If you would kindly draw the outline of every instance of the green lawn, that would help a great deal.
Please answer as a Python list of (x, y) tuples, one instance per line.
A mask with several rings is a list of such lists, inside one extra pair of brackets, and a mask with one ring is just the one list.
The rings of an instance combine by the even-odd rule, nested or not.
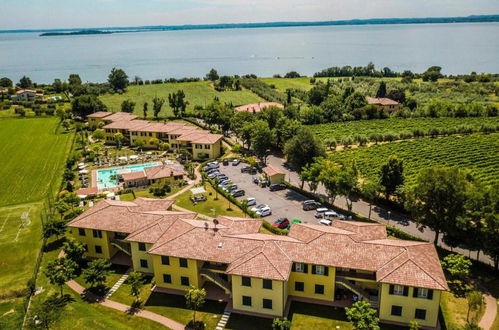
[(183, 208), (212, 217), (215, 217), (219, 215), (223, 215), (237, 217), (245, 217), (244, 212), (235, 205), (230, 203), (232, 210), (227, 210), (229, 206), (229, 201), (222, 195), (218, 193), (218, 200), (215, 201), (216, 193), (209, 183), (206, 183), (205, 188), (208, 192), (207, 197), (207, 201), (197, 203), (197, 205), (193, 204), (190, 199), (191, 195), (191, 191), (187, 191), (180, 195), (175, 198), (175, 204)]
[(23, 311), (22, 313), (24, 298), (15, 298), (17, 299), (5, 300), (0, 300), (0, 329), (20, 329), (22, 324)]
[(61, 175), (65, 160), (71, 144), (71, 134), (54, 134), (58, 119), (54, 118), (33, 118), (31, 119), (10, 119), (0, 120), (0, 154), (3, 155), (0, 170), (0, 181), (5, 189), (0, 189), (0, 206), (40, 201), (47, 195), (52, 183), (54, 191), (61, 179)]
[(361, 174), (373, 180), (377, 178), (381, 166), (391, 154), (403, 160), (405, 177), (408, 184), (413, 184), (421, 169), (433, 166), (458, 166), (462, 169), (469, 169), (475, 178), (486, 184), (493, 184), (499, 181), (499, 159), (496, 154), (499, 149), (499, 133), (487, 134), (489, 135), (477, 134), (462, 136), (453, 136), (437, 138), (423, 138), (383, 144), (344, 150), (330, 153), (332, 160), (349, 165), (354, 159)]
[[(141, 294), (142, 308), (165, 316), (185, 325), (191, 321), (193, 316), (193, 312), (186, 308), (185, 299), (182, 295), (176, 295), (157, 293), (151, 293), (151, 277), (146, 277), (146, 284), (142, 290)], [(206, 329), (214, 329), (222, 316), (226, 303), (223, 303), (215, 301), (207, 300), (201, 310), (196, 313), (196, 320), (203, 321), (206, 325)], [(130, 295), (130, 286), (124, 283), (109, 299), (129, 305), (133, 304), (133, 299)]]
[(450, 292), (443, 292), (441, 302), (441, 310), (446, 323), (447, 330), (456, 330), (460, 329), (466, 325), (467, 306), (467, 302), (466, 298), (460, 298), (456, 297)]
[(260, 97), (247, 90), (218, 92), (211, 87), (209, 82), (200, 81), (202, 82), (182, 83), (174, 83), (150, 85), (134, 86), (128, 87), (127, 92), (121, 95), (117, 94), (108, 94), (100, 97), (103, 102), (107, 105), (110, 111), (119, 111), (121, 108), (121, 104), (124, 100), (129, 99), (136, 102), (135, 113), (142, 117), (143, 113), (142, 111), (144, 102), (148, 102), (149, 106), (148, 117), (153, 117), (152, 104), (153, 98), (157, 96), (165, 99), (166, 101), (159, 116), (172, 116), (173, 114), (168, 104), (168, 94), (181, 90), (185, 92), (188, 103), (189, 101), (188, 110), (197, 105), (204, 106), (212, 102), (216, 96), (221, 102), (232, 103), (234, 106), (264, 101)]
[[(138, 191), (135, 192), (135, 198), (134, 198), (133, 194), (129, 193), (120, 195), (120, 200), (125, 201), (133, 201), (134, 199), (139, 197), (150, 198), (158, 198), (151, 194), (147, 188), (146, 190), (142, 190)], [(166, 195), (160, 198), (166, 198), (182, 189), (184, 187), (174, 186), (170, 192)]]
[(292, 329), (295, 330), (318, 329), (333, 329), (338, 326), (342, 329), (353, 329), (353, 327), (346, 317), (344, 309), (327, 306), (317, 305), (298, 302), (293, 302), (290, 309), (290, 318), (292, 322)]
[[(310, 77), (302, 77), (298, 78), (261, 78), (261, 80), (270, 85), (274, 85), (279, 92), (284, 92), (288, 89), (297, 89), (307, 91), (311, 89), (314, 85), (310, 83)], [(328, 78), (316, 78), (316, 81), (321, 81), (326, 82)], [(330, 78), (332, 80), (339, 78)]]

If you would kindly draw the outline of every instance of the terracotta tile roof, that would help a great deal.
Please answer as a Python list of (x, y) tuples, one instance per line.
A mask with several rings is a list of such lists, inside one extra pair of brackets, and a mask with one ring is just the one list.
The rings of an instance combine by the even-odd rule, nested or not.
[(277, 174), (286, 174), (283, 171), (270, 165), (269, 165), (264, 168), (263, 167), (263, 172), (269, 176), (273, 176)]
[(100, 111), (93, 113), (87, 116), (87, 118), (103, 118), (111, 115), (113, 113), (111, 112)]
[(139, 127), (135, 129), (132, 130), (135, 131), (144, 132), (169, 133), (181, 129), (191, 130), (190, 126), (194, 128), (192, 129), (199, 129), (196, 127), (181, 123), (151, 123), (147, 126)]
[(197, 131), (188, 132), (182, 135), (175, 140), (194, 143), (203, 144), (211, 144), (215, 143), (221, 139), (223, 138), (223, 136), (219, 134), (213, 134), (208, 131), (204, 130), (195, 130)]
[(116, 122), (114, 121), (123, 121), (127, 120), (130, 121), (135, 119), (138, 118), (137, 116), (129, 113), (123, 112), (117, 112), (110, 115), (105, 118), (106, 121)]
[(196, 213), (182, 212), (169, 212), (158, 220), (143, 228), (141, 228), (134, 232), (129, 235), (126, 240), (130, 241), (148, 243), (154, 243), (160, 238), (162, 234), (166, 232), (170, 227), (176, 221), (180, 219), (194, 219), (197, 215)]
[(368, 104), (379, 105), (399, 105), (400, 103), (388, 98), (378, 98), (366, 97)]
[(126, 173), (122, 174), (122, 177), (125, 182), (128, 181), (133, 180), (144, 179), (147, 177), (144, 171), (140, 171), (136, 172)]
[(175, 200), (167, 199), (161, 199), (149, 198), (139, 197), (133, 201), (137, 206), (136, 210), (141, 211), (165, 211), (169, 209), (173, 205), (174, 201)]
[(182, 176), (187, 175), (185, 171), (182, 167), (173, 165), (159, 165), (161, 166), (148, 167), (144, 168), (145, 176), (146, 174), (147, 179), (152, 180), (159, 179), (168, 178), (172, 176)]
[(223, 232), (228, 235), (243, 234), (258, 233), (262, 225), (263, 221), (262, 219), (254, 219), (231, 217), (224, 216), (216, 217), (220, 224), (224, 225), (229, 228)]
[(355, 221), (333, 221), (333, 227), (343, 229), (357, 234), (351, 236), (354, 240), (361, 241), (371, 240), (378, 239), (384, 239), (387, 237), (386, 228), (383, 224), (374, 223), (370, 223)]
[(258, 113), (262, 111), (266, 108), (272, 106), (278, 107), (279, 108), (284, 109), (284, 105), (279, 103), (273, 102), (263, 102), (259, 103), (249, 104), (241, 106), (235, 108), (235, 110), (240, 112), (245, 111), (253, 113)]
[(74, 192), (78, 195), (88, 195), (97, 194), (98, 192), (98, 187), (91, 187), (89, 188), (83, 188), (76, 191)]
[[(128, 131), (132, 130), (149, 125), (149, 122), (142, 120), (121, 120), (119, 121), (114, 121), (111, 123), (104, 126), (102, 127), (105, 129), (119, 129), (128, 130)], [(107, 120), (108, 118), (109, 117), (104, 118)]]
[(15, 93), (18, 95), (26, 93), (30, 93), (37, 94), (37, 91), (36, 90), (24, 89), (22, 90), (20, 90)]

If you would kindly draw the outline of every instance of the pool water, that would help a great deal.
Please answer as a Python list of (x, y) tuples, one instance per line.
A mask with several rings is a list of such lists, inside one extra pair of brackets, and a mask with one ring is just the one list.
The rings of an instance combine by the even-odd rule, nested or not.
[(161, 165), (161, 163), (151, 163), (147, 164), (142, 164), (125, 166), (117, 167), (106, 169), (97, 170), (97, 175), (96, 177), (97, 181), (97, 185), (99, 189), (103, 189), (112, 188), (118, 186), (118, 181), (116, 177), (117, 172), (125, 169), (133, 173), (141, 171), (145, 168), (155, 166)]

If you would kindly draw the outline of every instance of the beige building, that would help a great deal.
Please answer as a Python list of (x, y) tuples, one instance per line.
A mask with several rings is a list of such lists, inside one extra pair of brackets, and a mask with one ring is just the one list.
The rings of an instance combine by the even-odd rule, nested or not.
[(12, 96), (11, 100), (19, 102), (33, 102), (38, 98), (43, 98), (44, 94), (43, 93), (39, 93), (38, 94), (36, 90), (23, 89), (16, 92), (16, 95)]
[(373, 105), (377, 107), (379, 110), (383, 110), (390, 113), (396, 111), (400, 110), (401, 104), (396, 101), (393, 100), (388, 98), (376, 98), (366, 97), (367, 101), (369, 105)]

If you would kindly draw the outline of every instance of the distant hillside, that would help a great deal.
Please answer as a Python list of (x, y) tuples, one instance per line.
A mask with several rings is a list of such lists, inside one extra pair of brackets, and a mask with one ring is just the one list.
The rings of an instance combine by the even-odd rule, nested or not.
[(115, 33), (110, 31), (92, 30), (80, 30), (82, 31), (78, 31), (58, 32), (46, 32), (39, 35), (42, 36), (56, 36), (75, 35), (83, 35), (110, 34)]
[[(430, 23), (434, 24), (445, 23), (470, 23), (493, 22), (499, 22), (499, 15), (474, 15), (465, 17), (438, 17), (416, 18), (384, 18), (362, 19), (326, 21), (304, 22), (277, 22), (255, 23), (238, 23), (216, 24), (184, 25), (170, 25), (150, 26), (128, 27), (87, 28), (83, 29), (50, 29), (28, 30), (8, 30), (0, 31), (0, 33), (45, 32), (42, 34), (46, 36), (61, 35), (70, 35), (93, 34), (119, 32), (169, 31), (176, 30), (224, 29), (249, 28), (284, 27), (317, 26), (354, 25), (359, 25), (400, 24), (426, 24)], [(89, 33), (94, 31), (98, 33)]]

